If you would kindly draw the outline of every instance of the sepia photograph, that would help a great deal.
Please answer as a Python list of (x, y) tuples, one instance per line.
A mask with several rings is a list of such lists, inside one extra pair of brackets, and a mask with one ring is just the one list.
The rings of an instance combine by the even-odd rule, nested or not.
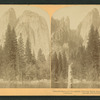
[(90, 5), (92, 6), (86, 5), (84, 6), (82, 5), (79, 6), (65, 7), (59, 9), (52, 15), (51, 20), (51, 87), (54, 88), (100, 88), (100, 6), (98, 5)]
[(48, 13), (42, 9), (38, 7), (31, 6), (25, 5), (0, 5), (0, 88), (50, 88), (50, 56), (49, 51), (50, 45), (49, 47), (50, 41), (49, 37), (50, 35), (50, 19)]
[[(90, 5), (81, 5), (73, 6), (67, 7), (69, 6), (63, 6), (59, 7), (50, 5), (47, 7), (40, 6), (26, 5), (0, 5), (0, 88), (52, 88), (50, 89), (57, 88), (100, 88), (100, 31), (100, 6), (94, 5), (88, 6)], [(46, 11), (46, 7), (49, 9)], [(55, 10), (52, 10), (54, 6)], [(52, 11), (50, 12), (49, 8)]]

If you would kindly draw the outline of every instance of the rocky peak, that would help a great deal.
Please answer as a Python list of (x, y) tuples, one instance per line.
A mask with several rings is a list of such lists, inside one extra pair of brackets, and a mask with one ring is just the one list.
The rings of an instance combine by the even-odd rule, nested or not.
[(27, 37), (29, 37), (31, 44), (31, 49), (33, 52), (33, 48), (36, 55), (37, 57), (38, 51), (40, 48), (41, 48), (46, 57), (47, 57), (47, 56), (49, 53), (49, 33), (48, 26), (46, 21), (43, 17), (36, 13), (29, 10), (25, 10), (22, 15), (18, 18), (17, 23), (15, 30), (17, 34), (17, 37), (19, 37), (20, 33), (22, 33), (22, 37), (24, 42), (24, 46), (26, 43)]
[(40, 16), (38, 14), (29, 10), (25, 10), (23, 13), (23, 16), (30, 16), (30, 17), (34, 15), (35, 16)]
[(97, 8), (93, 8), (95, 9), (91, 9), (93, 10), (88, 13), (96, 16), (99, 16), (99, 12)]
[(12, 8), (9, 9), (1, 16), (0, 21), (0, 44), (3, 46), (5, 38), (5, 34), (7, 29), (8, 24), (12, 27), (10, 28), (14, 28), (16, 23), (16, 17), (15, 10)]
[(4, 17), (5, 16), (8, 23), (12, 28), (15, 27), (17, 17), (16, 19), (16, 17), (15, 10), (13, 8), (9, 8), (7, 12), (2, 16)]
[(91, 10), (84, 18), (81, 22), (78, 27), (77, 32), (78, 33), (80, 34), (83, 40), (83, 44), (86, 46), (87, 45), (88, 35), (92, 24), (94, 27), (95, 28), (99, 28), (100, 24), (100, 20), (99, 11), (95, 8)]

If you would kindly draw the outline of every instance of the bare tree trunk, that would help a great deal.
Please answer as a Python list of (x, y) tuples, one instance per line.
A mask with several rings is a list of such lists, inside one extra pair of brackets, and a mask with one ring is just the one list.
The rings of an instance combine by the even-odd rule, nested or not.
[(68, 83), (67, 81), (68, 85), (67, 88), (71, 88), (72, 86), (72, 76), (71, 74), (72, 72), (71, 73), (72, 69), (71, 67), (73, 63), (71, 63), (68, 67)]

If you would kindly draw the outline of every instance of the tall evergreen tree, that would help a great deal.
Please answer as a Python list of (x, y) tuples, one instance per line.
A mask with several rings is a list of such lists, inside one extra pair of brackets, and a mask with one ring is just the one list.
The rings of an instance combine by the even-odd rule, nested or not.
[(61, 74), (61, 77), (63, 72), (62, 71), (62, 56), (60, 52), (59, 51), (59, 56), (58, 65), (59, 63), (58, 68), (58, 76), (60, 76)]
[(22, 35), (21, 33), (20, 36), (18, 40), (18, 57), (17, 55), (18, 59), (18, 72), (21, 73), (19, 72), (24, 73), (25, 67), (25, 58), (24, 45)]
[(33, 49), (32, 59), (32, 63), (35, 64), (36, 63), (36, 59), (34, 50)]
[(93, 53), (94, 49), (93, 51), (94, 47), (94, 32), (95, 34), (94, 27), (92, 25), (90, 31), (89, 36), (87, 48), (87, 55), (89, 59), (87, 60), (89, 60), (88, 63), (91, 64), (92, 64), (93, 60)]
[(26, 57), (26, 61), (28, 64), (32, 62), (32, 58), (31, 47), (30, 40), (29, 42), (29, 38), (28, 36), (26, 43), (26, 48), (25, 53)]
[(3, 75), (3, 70), (4, 72), (3, 63), (3, 59), (4, 61), (3, 56), (3, 50), (1, 45), (0, 47), (0, 76), (2, 79)]
[(45, 56), (42, 51), (41, 48), (40, 48), (38, 52), (38, 60), (42, 62), (46, 61)]
[(11, 49), (10, 53), (11, 63), (11, 67), (12, 73), (11, 71), (10, 76), (13, 76), (11, 77), (13, 81), (14, 80), (16, 79), (18, 69), (17, 68), (17, 57), (18, 53), (17, 55), (18, 51), (17, 53), (18, 50), (17, 45), (17, 41), (16, 34), (14, 28), (13, 28), (11, 32), (11, 39), (10, 37), (11, 41), (10, 48)]
[(5, 61), (5, 63), (9, 63), (10, 61), (10, 56), (11, 46), (10, 48), (11, 42), (11, 29), (10, 25), (8, 25), (5, 38), (4, 48), (5, 56), (4, 54), (5, 59), (4, 57)]
[(8, 66), (8, 65), (10, 61), (10, 52), (11, 48), (10, 50), (11, 39), (10, 41), (11, 35), (11, 28), (9, 24), (8, 23), (7, 29), (5, 35), (5, 39), (3, 51), (3, 64), (4, 68), (3, 72), (5, 72), (4, 77), (5, 79), (9, 80), (9, 72), (10, 66)]
[(16, 34), (14, 29), (12, 29), (11, 36), (11, 45), (10, 43), (11, 47), (11, 52), (10, 50), (11, 54), (10, 57), (11, 55), (11, 59), (13, 62), (14, 66), (16, 66), (17, 51), (18, 51), (17, 48), (18, 50), (17, 45), (17, 39)]
[(0, 67), (2, 65), (3, 53), (2, 46), (0, 46)]
[(77, 63), (78, 63), (80, 68), (77, 69), (79, 69), (78, 74), (79, 78), (81, 79), (85, 79), (87, 69), (86, 71), (86, 59), (85, 61), (86, 57), (85, 58), (86, 54), (85, 51), (86, 53), (85, 48), (83, 45), (80, 45), (79, 49), (78, 47), (78, 52), (77, 56), (76, 60), (77, 58)]
[(94, 65), (98, 71), (99, 69), (99, 40), (100, 42), (99, 38), (99, 34), (97, 29), (96, 28), (94, 35), (95, 33), (94, 38), (94, 42), (95, 46), (94, 44), (94, 51), (93, 56), (94, 64), (96, 65)]
[(55, 52), (52, 56), (51, 63), (51, 67), (52, 75), (53, 73), (52, 79), (55, 79), (57, 82), (58, 78), (58, 64), (59, 66), (58, 62), (57, 53)]
[(98, 73), (99, 67), (99, 35), (97, 30), (94, 30), (94, 28), (92, 25), (89, 35), (89, 37), (87, 49), (87, 53), (88, 59), (87, 57), (88, 62), (87, 63), (89, 64), (87, 65), (91, 67), (89, 68), (90, 72), (91, 72), (89, 76), (93, 76), (90, 78), (93, 80), (97, 80), (97, 79), (99, 75), (99, 71)]
[(68, 64), (65, 51), (63, 51), (62, 58), (62, 65), (63, 65), (62, 70), (63, 74), (62, 72), (62, 76), (65, 80), (68, 76)]
[(17, 43), (16, 34), (13, 28), (12, 31), (10, 25), (8, 25), (6, 35), (4, 47), (5, 56), (4, 54), (5, 62), (5, 63), (7, 67), (5, 68), (7, 72), (10, 79), (10, 80), (14, 80), (16, 78), (16, 74), (17, 70), (16, 63), (17, 49)]

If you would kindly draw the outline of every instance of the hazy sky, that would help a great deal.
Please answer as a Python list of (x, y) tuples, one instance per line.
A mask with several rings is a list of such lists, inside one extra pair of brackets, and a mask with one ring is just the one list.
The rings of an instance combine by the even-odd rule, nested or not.
[(17, 18), (18, 17), (26, 10), (30, 10), (37, 13), (45, 18), (47, 22), (49, 30), (50, 28), (50, 18), (47, 12), (38, 7), (36, 7), (28, 5), (0, 5), (0, 17), (10, 8), (14, 8), (14, 9), (16, 13)]
[[(78, 6), (80, 5), (74, 5), (76, 6), (72, 5), (74, 6), (64, 7), (57, 10), (56, 11), (53, 15), (53, 17), (60, 19), (61, 18), (67, 16), (69, 16), (70, 20), (70, 25), (71, 29), (76, 29), (77, 26), (87, 14), (87, 13), (93, 9), (93, 8), (97, 8), (99, 11), (100, 13), (100, 5), (82, 5)], [(47, 12), (41, 8), (32, 6), (28, 5), (0, 5), (0, 17), (10, 8), (14, 8), (15, 12), (16, 12), (16, 16), (18, 17), (26, 10), (30, 10), (37, 13), (45, 18), (47, 22), (49, 30), (50, 30), (50, 16), (48, 14), (50, 10), (51, 9), (52, 10), (54, 9), (49, 8), (52, 6), (48, 7), (50, 6), (46, 7), (49, 9), (49, 11)]]
[(70, 25), (71, 29), (76, 29), (76, 28), (78, 25), (82, 20), (88, 13), (90, 11), (94, 8), (97, 8), (100, 14), (100, 5), (91, 5), (93, 6), (87, 5), (88, 6), (83, 5), (79, 6), (80, 5), (76, 5), (74, 6), (61, 8), (56, 11), (53, 15), (54, 19), (55, 18), (61, 19), (62, 17), (69, 16), (70, 21)]

